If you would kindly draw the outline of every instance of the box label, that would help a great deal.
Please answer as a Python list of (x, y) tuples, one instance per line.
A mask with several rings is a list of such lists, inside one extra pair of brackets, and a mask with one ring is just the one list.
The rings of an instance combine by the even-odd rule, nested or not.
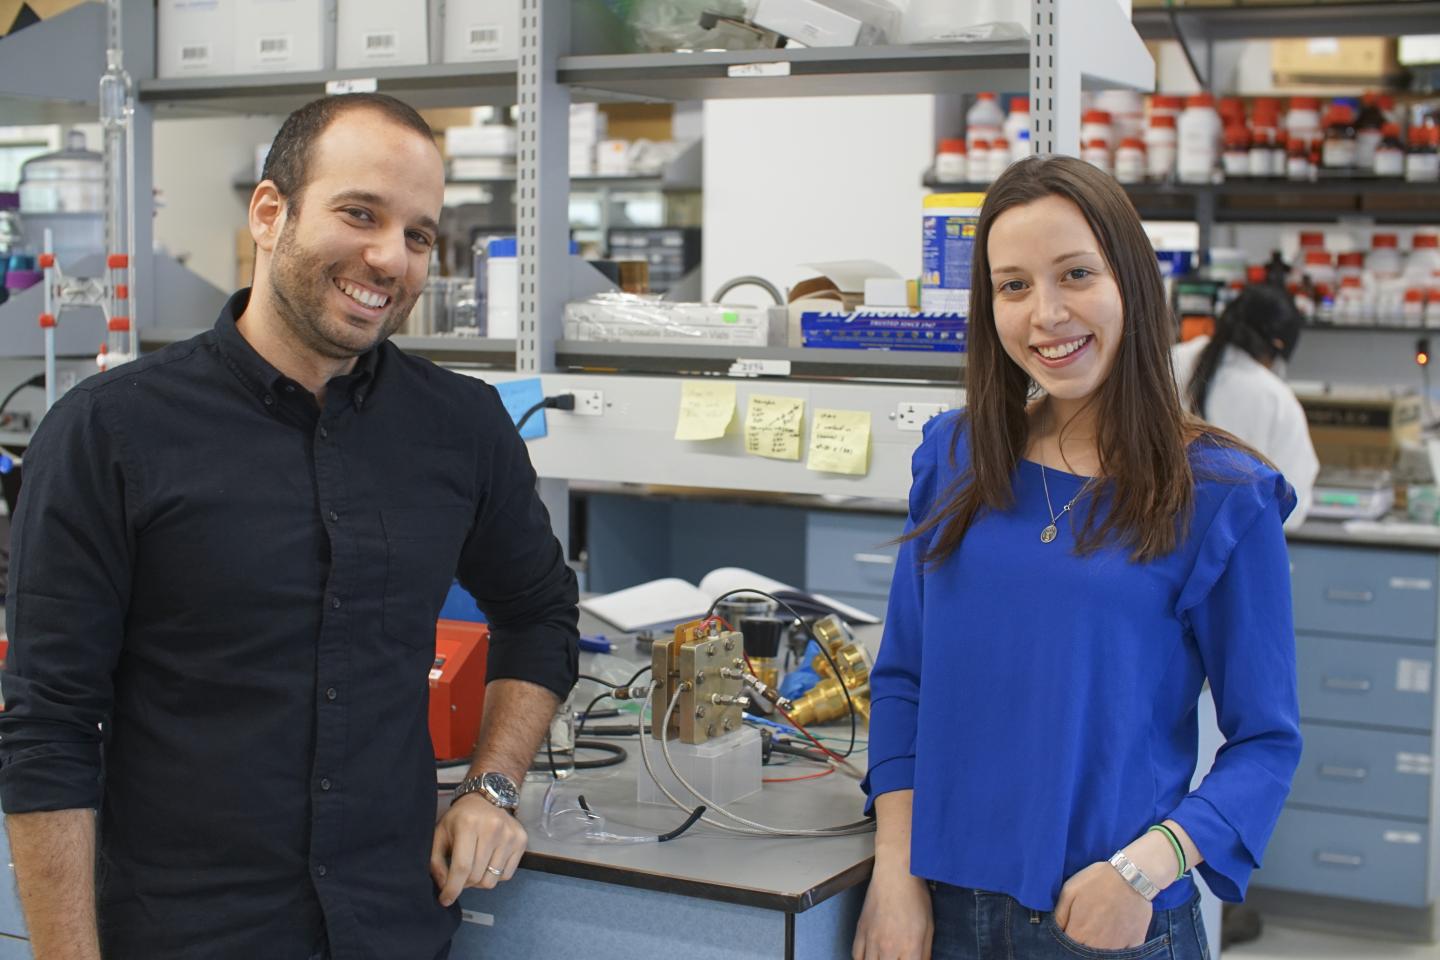
[(289, 60), (291, 56), (291, 38), (286, 34), (285, 36), (276, 36), (262, 37), (258, 39), (257, 56), (259, 60), (269, 62), (277, 62)]
[(1428, 754), (1408, 752), (1398, 752), (1396, 756), (1396, 772), (1402, 774), (1429, 776), (1433, 770), (1432, 758)]
[(390, 59), (397, 55), (397, 51), (399, 44), (398, 35), (394, 32), (374, 32), (363, 34), (362, 39), (363, 54), (366, 58), (381, 59)]
[(1402, 658), (1397, 661), (1397, 673), (1396, 688), (1398, 692), (1407, 692), (1425, 694), (1430, 693), (1431, 683), (1432, 663), (1427, 660)]
[(211, 46), (207, 44), (183, 45), (180, 50), (180, 63), (182, 68), (198, 67), (207, 66), (210, 62), (212, 57)]
[(1383, 838), (1385, 842), (1394, 844), (1417, 845), (1422, 843), (1423, 839), (1420, 833), (1412, 831), (1404, 831), (1388, 830), (1383, 833)]
[(727, 71), (728, 77), (735, 78), (788, 77), (791, 73), (791, 64), (787, 61), (782, 62), (742, 64), (730, 66)]
[(1392, 589), (1403, 590), (1429, 591), (1433, 589), (1433, 584), (1431, 580), (1422, 578), (1413, 578), (1391, 577), (1388, 584)]
[(499, 25), (491, 24), (471, 26), (467, 32), (467, 48), (472, 53), (492, 53), (497, 52), (501, 49), (502, 31)]

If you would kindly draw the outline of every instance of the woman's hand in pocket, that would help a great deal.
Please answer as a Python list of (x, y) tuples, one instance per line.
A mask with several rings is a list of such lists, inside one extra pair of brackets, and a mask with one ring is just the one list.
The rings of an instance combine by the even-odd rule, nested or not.
[(1138, 946), (1144, 943), (1153, 915), (1152, 905), (1127, 884), (1107, 861), (1088, 866), (1071, 877), (1062, 887), (1054, 912), (1056, 925), (1071, 939), (1082, 945), (1101, 950), (1115, 950)]
[(872, 876), (852, 948), (852, 960), (929, 960), (934, 926), (930, 891), (925, 881), (912, 875), (906, 864), (886, 863), (877, 857), (876, 867)]

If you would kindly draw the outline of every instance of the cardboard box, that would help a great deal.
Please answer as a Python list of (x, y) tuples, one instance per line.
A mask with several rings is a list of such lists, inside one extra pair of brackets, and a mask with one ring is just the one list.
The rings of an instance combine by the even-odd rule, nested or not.
[(335, 66), (335, 35), (336, 13), (335, 0), (235, 0), (235, 71), (242, 74), (293, 71), (319, 71), (331, 69)]
[(443, 7), (443, 62), (450, 63), (518, 59), (519, 0), (445, 0)]
[(159, 0), (157, 7), (157, 77), (164, 78), (225, 75), (235, 73), (235, 0)]
[(1366, 396), (1300, 395), (1319, 462), (1324, 466), (1389, 469), (1394, 465), (1402, 444), (1420, 442), (1422, 406), (1420, 396), (1411, 394), (1397, 397)]
[(35, 23), (55, 16), (83, 3), (88, 0), (0, 0), (0, 37)]
[(1397, 42), (1394, 38), (1374, 37), (1336, 38), (1280, 39), (1272, 41), (1272, 68), (1277, 83), (1324, 83), (1330, 81), (1380, 80), (1399, 72)]
[(431, 28), (430, 5), (426, 0), (337, 0), (336, 47), (336, 65), (338, 69), (357, 69), (409, 65), (422, 65), (430, 62), (430, 36)]

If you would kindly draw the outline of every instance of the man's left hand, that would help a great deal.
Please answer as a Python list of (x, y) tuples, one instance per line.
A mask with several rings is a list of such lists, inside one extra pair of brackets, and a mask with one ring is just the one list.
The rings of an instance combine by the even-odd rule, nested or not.
[(432, 877), (440, 889), (439, 903), (448, 908), (468, 886), (490, 889), (513, 876), (528, 842), (527, 832), (516, 817), (477, 794), (470, 794), (456, 799), (435, 827), (430, 866)]
[(1143, 944), (1154, 912), (1151, 904), (1130, 887), (1108, 862), (1099, 862), (1088, 866), (1071, 877), (1062, 887), (1055, 910), (1055, 920), (1060, 929), (1071, 939), (1082, 945), (1097, 949), (1123, 949)]

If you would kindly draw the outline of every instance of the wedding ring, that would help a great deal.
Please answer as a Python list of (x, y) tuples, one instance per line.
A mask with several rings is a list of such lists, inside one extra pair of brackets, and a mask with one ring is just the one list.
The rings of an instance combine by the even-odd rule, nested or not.
[(491, 866), (487, 866), (486, 871), (497, 878), (503, 876), (504, 871)]

